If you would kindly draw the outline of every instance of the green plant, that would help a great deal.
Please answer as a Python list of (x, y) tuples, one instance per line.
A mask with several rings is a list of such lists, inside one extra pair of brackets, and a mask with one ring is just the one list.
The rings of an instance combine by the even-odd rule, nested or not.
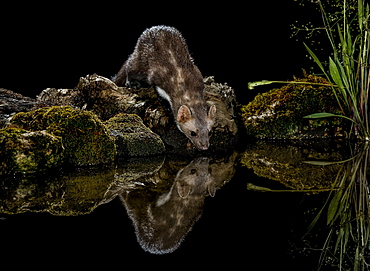
[[(316, 1), (319, 6), (325, 27), (306, 27), (300, 30), (308, 31), (311, 39), (313, 31), (325, 30), (332, 51), (330, 55), (327, 63), (320, 61), (318, 56), (304, 43), (309, 54), (328, 80), (342, 112), (342, 115), (336, 115), (325, 112), (319, 112), (305, 117), (307, 118), (316, 118), (339, 117), (347, 119), (352, 122), (352, 134), (357, 138), (368, 141), (370, 140), (369, 118), (370, 68), (370, 23), (369, 4), (365, 4), (365, 0), (333, 0), (327, 1), (328, 5), (335, 8), (339, 7), (340, 11), (329, 13), (326, 12), (322, 0)], [(273, 81), (261, 81), (257, 82), (252, 82), (248, 84), (249, 90), (257, 86), (276, 83), (302, 84), (298, 82)]]
[[(365, 140), (370, 140), (369, 119), (369, 107), (368, 109), (370, 86), (370, 38), (369, 5), (365, 4), (365, 0), (359, 0), (351, 1), (343, 0), (341, 5), (342, 10), (341, 16), (334, 20), (329, 17), (324, 8), (322, 1), (318, 1), (325, 27), (326, 33), (332, 48), (332, 56), (329, 57), (329, 64), (328, 71), (313, 51), (305, 44), (304, 44), (310, 55), (325, 75), (328, 81), (332, 83), (333, 92), (342, 110), (343, 114), (353, 122), (353, 131), (356, 137)], [(353, 6), (357, 1), (357, 13), (348, 12)], [(310, 117), (329, 117), (322, 114), (310, 115)]]

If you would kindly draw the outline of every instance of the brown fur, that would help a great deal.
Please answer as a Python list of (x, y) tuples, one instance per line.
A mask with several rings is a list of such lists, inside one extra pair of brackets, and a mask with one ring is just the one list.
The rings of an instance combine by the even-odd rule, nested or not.
[(144, 80), (156, 87), (158, 94), (169, 101), (178, 127), (193, 143), (199, 150), (206, 150), (209, 146), (209, 139), (215, 119), (216, 109), (214, 105), (207, 109), (204, 93), (203, 77), (198, 68), (193, 62), (188, 50), (187, 44), (179, 31), (174, 28), (165, 26), (158, 26), (145, 30), (138, 40), (134, 51), (129, 57), (120, 70), (114, 80), (117, 85), (129, 85), (132, 80)]

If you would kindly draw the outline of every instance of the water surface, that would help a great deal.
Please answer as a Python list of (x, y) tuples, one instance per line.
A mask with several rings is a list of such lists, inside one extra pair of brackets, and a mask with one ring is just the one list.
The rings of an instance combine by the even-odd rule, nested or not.
[[(87, 168), (70, 171), (66, 170), (34, 176), (20, 176), (2, 179), (0, 188), (1, 204), (0, 209), (1, 251), (3, 265), (9, 263), (46, 268), (52, 262), (62, 266), (77, 266), (87, 268), (102, 264), (107, 268), (117, 268), (124, 269), (127, 264), (134, 262), (135, 266), (147, 268), (159, 267), (171, 269), (184, 266), (193, 268), (199, 265), (210, 268), (225, 264), (232, 267), (266, 270), (281, 268), (285, 270), (316, 270), (322, 247), (327, 235), (326, 223), (318, 223), (314, 232), (305, 236), (308, 227), (329, 196), (327, 191), (338, 171), (335, 164), (326, 167), (307, 164), (307, 160), (339, 161), (348, 155), (341, 146), (334, 144), (300, 146), (289, 144), (254, 143), (244, 150), (215, 157), (196, 157), (183, 159), (178, 157), (160, 157), (148, 159), (134, 159), (119, 161), (114, 168)], [(280, 191), (313, 190), (309, 193), (297, 192), (263, 192), (264, 188)]]

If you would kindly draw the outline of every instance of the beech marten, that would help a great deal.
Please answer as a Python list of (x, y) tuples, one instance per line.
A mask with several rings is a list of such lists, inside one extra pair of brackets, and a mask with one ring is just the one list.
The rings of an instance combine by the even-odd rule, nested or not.
[(173, 27), (163, 26), (156, 26), (145, 30), (139, 38), (134, 51), (129, 57), (113, 80), (119, 86), (130, 86), (130, 82), (144, 80), (151, 85), (153, 85), (160, 96), (169, 102), (177, 125), (180, 131), (184, 133), (199, 150), (207, 150), (210, 144), (209, 142), (216, 115), (216, 109), (215, 104), (208, 108), (205, 98), (203, 77), (189, 53), (186, 42), (179, 31)]

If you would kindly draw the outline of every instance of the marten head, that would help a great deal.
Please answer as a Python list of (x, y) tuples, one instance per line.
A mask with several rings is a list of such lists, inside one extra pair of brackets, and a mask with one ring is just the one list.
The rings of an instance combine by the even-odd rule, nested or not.
[(191, 141), (199, 150), (207, 150), (210, 145), (209, 140), (212, 134), (212, 129), (215, 121), (216, 113), (216, 109), (215, 104), (211, 106), (208, 111), (203, 107), (193, 107), (191, 108), (186, 105), (181, 105), (177, 113), (176, 119), (178, 127)]

